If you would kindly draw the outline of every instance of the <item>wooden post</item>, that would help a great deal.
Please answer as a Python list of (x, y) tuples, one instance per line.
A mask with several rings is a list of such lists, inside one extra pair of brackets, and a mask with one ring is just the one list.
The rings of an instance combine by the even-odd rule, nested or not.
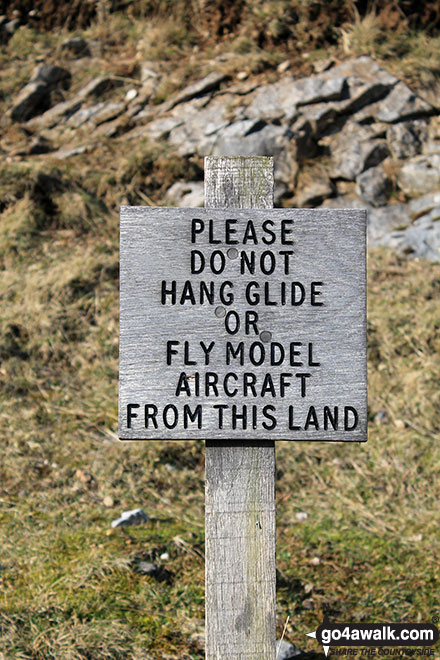
[[(206, 445), (205, 536), (206, 570), (206, 660), (246, 660), (275, 660), (276, 632), (275, 624), (276, 592), (275, 553), (275, 442), (271, 441), (243, 443), (207, 440)], [(205, 207), (210, 208), (273, 208), (273, 159), (268, 157), (206, 157), (205, 162)]]

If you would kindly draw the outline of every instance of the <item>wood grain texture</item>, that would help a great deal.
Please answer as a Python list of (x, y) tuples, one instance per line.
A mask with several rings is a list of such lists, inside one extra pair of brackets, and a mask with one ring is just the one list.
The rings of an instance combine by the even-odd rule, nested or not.
[[(275, 660), (276, 636), (275, 624), (276, 606), (275, 539), (275, 445), (273, 441), (240, 444), (235, 441), (226, 442), (206, 441), (205, 535), (206, 575), (206, 660)], [(240, 159), (220, 158), (205, 159), (206, 207), (223, 208), (230, 206), (271, 208), (273, 204), (273, 162), (271, 158), (244, 158)], [(255, 179), (264, 182), (258, 190), (249, 189)]]
[(221, 209), (232, 208), (253, 208), (268, 209), (273, 207), (273, 191), (274, 187), (273, 170), (273, 158), (264, 156), (244, 157), (239, 156), (235, 157), (205, 157), (205, 207)]
[[(124, 439), (260, 439), (350, 441), (366, 441), (367, 410), (366, 405), (365, 212), (360, 210), (244, 209), (194, 209), (123, 207), (121, 212), (120, 345), (120, 437)], [(195, 247), (209, 265), (214, 254), (217, 267), (223, 254), (224, 271), (215, 275), (208, 265), (203, 272), (191, 274), (191, 255)], [(224, 324), (229, 315), (237, 314), (242, 323), (238, 333), (230, 334)], [(212, 286), (213, 300), (200, 300), (200, 286)], [(246, 314), (258, 314), (258, 322), (245, 333)], [(241, 271), (245, 258), (255, 257), (255, 269)], [(235, 232), (229, 238), (238, 242), (233, 246), (225, 242), (228, 222)], [(269, 265), (274, 258), (274, 272), (262, 272), (261, 264)], [(220, 291), (226, 282), (225, 295), (234, 295), (234, 300), (222, 300)], [(255, 230), (255, 244), (253, 235), (244, 242), (250, 223)], [(206, 387), (207, 377), (217, 379), (217, 387)], [(208, 364), (202, 347), (211, 346)], [(154, 418), (145, 416), (145, 407), (157, 413)], [(243, 353), (235, 356), (227, 348), (241, 348)], [(192, 238), (193, 222), (202, 231)], [(288, 256), (289, 270), (286, 274), (285, 251), (292, 253)], [(318, 294), (312, 305), (312, 284)], [(193, 422), (187, 414), (200, 411)], [(163, 285), (168, 292), (162, 304)], [(289, 232), (282, 238), (282, 226)], [(255, 378), (255, 389), (248, 384)], [(224, 406), (222, 421), (219, 406)], [(239, 419), (245, 410), (247, 419)], [(284, 285), (285, 299), (280, 296)]]

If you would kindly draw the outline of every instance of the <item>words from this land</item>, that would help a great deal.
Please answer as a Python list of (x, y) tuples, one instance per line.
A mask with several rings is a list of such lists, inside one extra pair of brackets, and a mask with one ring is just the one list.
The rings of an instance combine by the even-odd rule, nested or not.
[(366, 440), (365, 323), (365, 212), (355, 211), (245, 210), (157, 209), (125, 206), (121, 212), (120, 437), (128, 439), (219, 437), (271, 437), (287, 439)]

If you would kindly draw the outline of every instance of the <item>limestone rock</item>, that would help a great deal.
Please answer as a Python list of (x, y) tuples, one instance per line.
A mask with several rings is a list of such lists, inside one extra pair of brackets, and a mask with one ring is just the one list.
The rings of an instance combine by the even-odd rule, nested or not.
[(334, 194), (334, 187), (328, 179), (314, 182), (300, 190), (298, 194), (295, 197), (295, 202), (297, 206), (306, 208), (310, 207), (319, 206), (326, 199), (330, 197)]
[(393, 89), (388, 96), (377, 105), (376, 119), (388, 123), (392, 123), (412, 118), (434, 114), (435, 110), (430, 104), (419, 97), (406, 86), (404, 82), (399, 82)]
[(142, 114), (144, 108), (151, 100), (154, 96), (160, 79), (156, 77), (151, 77), (144, 82), (142, 86), (137, 92), (131, 105), (127, 112), (128, 117), (135, 117), (135, 122), (142, 122), (148, 118), (148, 114), (152, 112), (148, 109)]
[(266, 124), (260, 130), (256, 130), (244, 135), (227, 137), (221, 132), (213, 147), (211, 155), (218, 156), (234, 156), (241, 155), (274, 156), (274, 174), (275, 180), (279, 180), (288, 184), (292, 184), (297, 172), (298, 167), (296, 161), (296, 147), (291, 130), (285, 126), (278, 126), (271, 124)]
[(386, 173), (382, 164), (378, 166), (370, 168), (358, 175), (356, 179), (357, 187), (357, 194), (366, 202), (375, 207), (384, 206), (387, 202), (391, 192), (391, 181)]
[(170, 100), (168, 105), (168, 109), (171, 109), (177, 105), (212, 91), (218, 88), (221, 82), (222, 82), (227, 78), (226, 74), (218, 72), (212, 72), (202, 79), (184, 88), (175, 98)]
[(167, 138), (172, 131), (183, 124), (183, 121), (171, 116), (159, 118), (143, 126), (138, 126), (124, 135), (125, 140), (135, 139), (139, 137), (146, 137), (152, 140), (158, 140)]
[(428, 214), (435, 209), (440, 209), (440, 192), (437, 193), (429, 194), (410, 201), (407, 206), (409, 211), (410, 219), (413, 221), (424, 215)]
[(105, 93), (124, 84), (120, 80), (111, 77), (101, 76), (93, 79), (77, 93), (77, 99), (82, 100), (93, 97), (97, 98), (101, 96)]
[(178, 207), (188, 208), (203, 207), (204, 205), (204, 184), (200, 182), (189, 182), (185, 183), (181, 182), (176, 182), (169, 188), (165, 194), (165, 198), (168, 202), (173, 204)]
[(114, 119), (122, 114), (126, 108), (126, 104), (122, 102), (114, 102), (110, 101), (104, 104), (98, 111), (93, 113), (92, 117), (87, 121), (93, 126), (97, 126), (104, 123)]
[(247, 117), (276, 121), (284, 118), (289, 123), (295, 120), (298, 115), (298, 107), (311, 104), (343, 98), (345, 78), (340, 76), (317, 75), (295, 81), (291, 76), (282, 79), (276, 83), (262, 87), (258, 90), (246, 111)]
[(123, 512), (120, 518), (116, 520), (112, 521), (111, 526), (113, 528), (124, 526), (139, 525), (150, 520), (150, 516), (141, 509), (139, 508), (132, 510)]
[(371, 246), (382, 244), (381, 240), (391, 232), (399, 228), (406, 228), (410, 223), (407, 205), (403, 204), (392, 204), (379, 208), (375, 208), (355, 197), (347, 196), (340, 196), (323, 201), (323, 207), (336, 209), (351, 208), (365, 209), (368, 211), (367, 218), (367, 233), (368, 245)]
[(368, 244), (371, 246), (382, 244), (381, 239), (391, 232), (408, 226), (410, 222), (407, 205), (403, 204), (391, 204), (378, 208), (369, 208), (368, 212), (367, 231)]
[(29, 120), (27, 124), (30, 128), (50, 128), (67, 118), (79, 110), (83, 102), (76, 97), (70, 100), (61, 102), (55, 105), (42, 114)]
[(105, 108), (105, 103), (101, 102), (89, 107), (82, 108), (69, 117), (69, 118), (66, 122), (66, 126), (71, 126), (75, 128), (78, 128), (87, 122)]
[(131, 562), (133, 568), (136, 573), (143, 575), (149, 576), (155, 579), (160, 582), (172, 583), (173, 573), (165, 568), (159, 565), (157, 565), (149, 561), (141, 560), (137, 561), (136, 559)]
[(380, 240), (380, 244), (392, 248), (401, 254), (419, 258), (424, 258), (438, 262), (440, 261), (440, 208), (437, 208), (417, 220), (411, 225), (401, 230), (387, 234)]
[(27, 120), (35, 115), (43, 112), (49, 108), (50, 102), (50, 92), (47, 85), (40, 82), (31, 82), (24, 87), (19, 93), (15, 100), (10, 112), (10, 115), (13, 121), (22, 122)]
[(47, 63), (37, 67), (34, 71), (30, 82), (42, 83), (47, 86), (52, 86), (60, 85), (63, 89), (67, 89), (70, 87), (71, 75), (69, 71), (61, 67), (51, 63)]
[(61, 46), (62, 51), (71, 55), (76, 58), (86, 57), (91, 55), (90, 48), (88, 42), (84, 39), (80, 37), (73, 37), (65, 39), (62, 43)]
[(365, 170), (377, 165), (385, 159), (389, 154), (388, 146), (384, 140), (375, 139), (374, 130), (371, 126), (362, 126), (350, 121), (332, 142), (330, 147), (334, 164), (330, 174), (334, 178), (340, 178), (348, 180), (353, 180)]
[(414, 120), (412, 121), (406, 121), (391, 125), (386, 132), (386, 137), (390, 150), (392, 156), (398, 159), (410, 158), (419, 154), (422, 152), (423, 144), (428, 140), (428, 126), (425, 120)]
[(423, 155), (417, 156), (405, 162), (401, 168), (398, 177), (398, 183), (401, 189), (410, 197), (416, 197), (428, 193), (440, 190), (440, 154), (433, 154), (431, 155)]
[(276, 648), (276, 652), (275, 654), (276, 660), (288, 660), (302, 654), (302, 652), (299, 648), (283, 639), (284, 640), (277, 641)]
[(325, 101), (340, 100), (343, 96), (346, 84), (346, 76), (335, 75), (333, 70), (332, 75), (312, 76), (298, 80), (293, 86), (298, 98), (296, 105), (299, 106), (304, 105), (308, 105)]
[(356, 59), (347, 61), (325, 73), (329, 76), (338, 76), (345, 79), (345, 85), (341, 99), (328, 103), (322, 104), (320, 109), (308, 106), (302, 110), (310, 120), (313, 114), (319, 114), (319, 118), (326, 113), (331, 113), (334, 117), (345, 116), (360, 112), (359, 120), (363, 119), (364, 111), (368, 116), (368, 107), (387, 95), (398, 82), (397, 78), (384, 70), (371, 58), (367, 56), (362, 56)]
[(79, 146), (69, 147), (60, 149), (52, 153), (51, 157), (56, 159), (63, 160), (73, 157), (77, 155), (81, 155), (89, 151), (90, 147), (87, 145), (81, 145)]
[(63, 68), (53, 64), (45, 64), (36, 68), (30, 81), (19, 93), (10, 111), (11, 120), (21, 122), (29, 119), (48, 110), (51, 104), (51, 92), (58, 88), (67, 89), (70, 85), (71, 76), (70, 72)]

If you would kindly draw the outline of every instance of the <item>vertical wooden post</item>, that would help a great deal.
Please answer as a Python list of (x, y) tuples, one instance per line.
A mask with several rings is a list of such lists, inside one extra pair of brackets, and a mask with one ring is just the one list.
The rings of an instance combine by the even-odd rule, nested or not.
[[(276, 633), (275, 622), (275, 441), (241, 443), (243, 442), (206, 441), (205, 542), (206, 570), (206, 660), (275, 660)], [(205, 207), (210, 208), (273, 208), (273, 159), (268, 157), (206, 157), (205, 162)]]

